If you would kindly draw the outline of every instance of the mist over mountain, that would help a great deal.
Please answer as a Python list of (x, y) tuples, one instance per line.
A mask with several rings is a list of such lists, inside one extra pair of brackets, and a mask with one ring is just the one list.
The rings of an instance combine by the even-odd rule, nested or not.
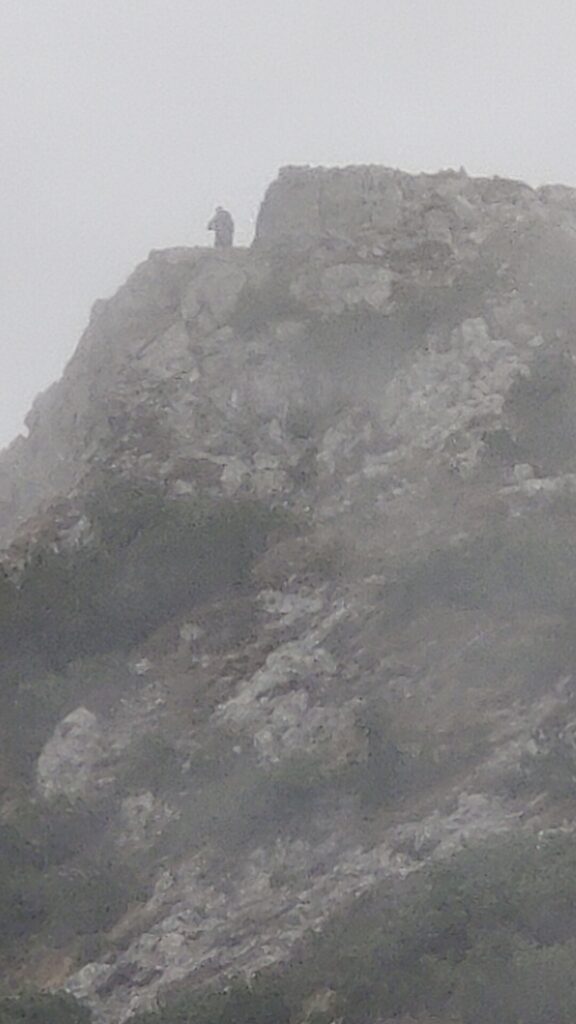
[(1, 1024), (43, 1020), (152, 1024), (374, 1024), (385, 1021), (568, 1024), (576, 1012), (576, 684), (576, 189), (468, 176), (464, 170), (412, 175), (377, 166), (284, 169), (265, 195), (251, 248), (155, 250), (109, 301), (98, 301), (64, 377), (36, 399), (22, 436), (0, 456), (2, 571), (0, 582), (0, 963), (7, 995), (0, 1003)]

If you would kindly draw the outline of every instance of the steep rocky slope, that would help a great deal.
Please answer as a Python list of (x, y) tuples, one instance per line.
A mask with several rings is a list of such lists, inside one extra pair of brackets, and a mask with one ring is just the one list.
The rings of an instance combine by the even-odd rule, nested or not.
[[(338, 170), (287, 168), (268, 190), (251, 250), (178, 249), (152, 253), (111, 300), (95, 304), (88, 327), (61, 381), (39, 398), (28, 419), (29, 436), (17, 440), (0, 460), (4, 562), (1, 774), (6, 857), (22, 835), (52, 882), (50, 894), (38, 891), (33, 857), (21, 886), (36, 925), (20, 924), (3, 956), (7, 977), (70, 990), (108, 1022), (151, 1007), (175, 984), (195, 987), (288, 960), (304, 936), (390, 878), (398, 885), (466, 844), (495, 834), (570, 829), (574, 806), (576, 691), (574, 683), (576, 575), (576, 192), (450, 172), (415, 176), (368, 166)], [(46, 854), (47, 821), (70, 837)]]

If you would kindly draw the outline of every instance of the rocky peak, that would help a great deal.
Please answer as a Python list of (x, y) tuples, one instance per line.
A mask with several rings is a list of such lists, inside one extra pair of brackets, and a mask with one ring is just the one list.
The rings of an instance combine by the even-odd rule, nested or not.
[(414, 175), (379, 166), (354, 166), (343, 168), (285, 167), (268, 190), (257, 221), (255, 246), (265, 248), (284, 243), (298, 247), (323, 242), (361, 244), (380, 243), (388, 249), (408, 250), (418, 243), (443, 243), (450, 246), (476, 246), (492, 232), (515, 223), (519, 225), (537, 219), (563, 225), (567, 231), (573, 228), (576, 211), (576, 190), (560, 186), (548, 186), (535, 190), (521, 182), (502, 178), (475, 178), (468, 176), (464, 169)]
[[(576, 204), (574, 191), (447, 171), (413, 176), (377, 166), (336, 169), (286, 168), (265, 195), (253, 247), (228, 252), (182, 248), (153, 252), (111, 299), (99, 302), (63, 378), (36, 401), (27, 430), (0, 458), (4, 585), (6, 675), (1, 688), (7, 820), (61, 813), (82, 835), (53, 872), (65, 887), (114, 866), (126, 897), (91, 908), (89, 923), (71, 913), (27, 941), (47, 944), (54, 928), (66, 963), (57, 977), (108, 1022), (156, 1005), (175, 985), (202, 986), (287, 961), (309, 929), (319, 932), (354, 899), (388, 881), (396, 885), (484, 836), (559, 828), (574, 770), (573, 612), (576, 572), (572, 535), (576, 493)], [(94, 850), (84, 832), (87, 822), (101, 822)], [(26, 736), (23, 752), (14, 742), (18, 727)]]
[[(270, 188), (262, 207), (252, 251), (178, 250), (154, 252), (110, 301), (96, 303), (87, 330), (62, 379), (37, 400), (27, 420), (29, 437), (18, 439), (0, 460), (0, 496), (5, 540), (19, 522), (56, 497), (70, 493), (88, 473), (104, 463), (143, 477), (174, 477), (173, 487), (194, 487), (181, 466), (207, 474), (227, 492), (243, 486), (259, 493), (288, 490), (287, 470), (298, 473), (319, 439), (298, 437), (298, 420), (333, 421), (332, 408), (342, 397), (361, 419), (377, 414), (366, 431), (395, 434), (402, 390), (436, 386), (434, 379), (453, 363), (466, 380), (471, 369), (461, 364), (469, 356), (482, 376), (481, 362), (491, 349), (508, 385), (534, 357), (541, 335), (558, 349), (565, 345), (573, 300), (573, 204), (568, 190), (539, 189), (499, 179), (473, 179), (459, 172), (412, 176), (384, 168), (359, 167), (339, 170), (287, 168)], [(488, 384), (483, 397), (472, 382), (465, 412), (458, 395), (445, 406), (446, 440), (472, 417), (478, 422), (473, 448), (486, 431), (500, 429)], [(458, 342), (464, 321), (466, 338), (478, 337), (478, 351), (470, 341)], [(320, 470), (331, 457), (322, 453), (314, 465)], [(459, 464), (474, 456), (456, 453)]]
[[(332, 418), (332, 406), (342, 398), (363, 418), (374, 409), (375, 421), (365, 430), (395, 434), (402, 389), (435, 388), (434, 378), (451, 364), (467, 379), (470, 372), (483, 374), (483, 358), (502, 366), (504, 378), (512, 385), (512, 364), (525, 367), (534, 360), (540, 336), (559, 349), (566, 344), (573, 311), (574, 199), (570, 190), (555, 187), (537, 190), (502, 179), (471, 179), (463, 171), (413, 176), (377, 166), (338, 169), (285, 168), (264, 198), (253, 249), (225, 252), (179, 249), (152, 253), (112, 299), (95, 303), (90, 323), (62, 379), (39, 397), (27, 419), (28, 437), (18, 438), (0, 459), (2, 535), (7, 541), (19, 523), (58, 496), (67, 495), (98, 465), (110, 464), (139, 475), (173, 477), (173, 487), (194, 486), (185, 473), (178, 480), (180, 468), (188, 464), (228, 491), (244, 485), (259, 493), (286, 491), (288, 470), (297, 472), (318, 438), (299, 439), (297, 420)], [(478, 424), (474, 445), (486, 430), (500, 429), (488, 383), (482, 397), (471, 379), (465, 412), (458, 395), (444, 407), (446, 440), (474, 416)], [(477, 370), (461, 365), (469, 357)]]

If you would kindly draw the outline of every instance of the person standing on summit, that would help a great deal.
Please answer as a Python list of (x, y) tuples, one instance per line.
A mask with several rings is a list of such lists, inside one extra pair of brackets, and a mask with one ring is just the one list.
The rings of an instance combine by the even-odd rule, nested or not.
[(214, 246), (217, 248), (230, 248), (233, 246), (234, 230), (234, 222), (230, 213), (222, 207), (218, 206), (214, 215), (207, 226), (207, 230), (214, 232)]

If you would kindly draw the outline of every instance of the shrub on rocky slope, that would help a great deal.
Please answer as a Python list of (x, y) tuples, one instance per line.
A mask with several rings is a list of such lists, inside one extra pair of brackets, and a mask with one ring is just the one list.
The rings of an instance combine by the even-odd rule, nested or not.
[[(448, 863), (425, 868), (402, 892), (387, 884), (375, 890), (335, 918), (321, 936), (310, 936), (288, 966), (262, 972), (248, 984), (240, 981), (222, 991), (205, 994), (184, 993), (166, 1000), (161, 1010), (136, 1017), (133, 1024), (229, 1024), (273, 1024), (282, 1021), (328, 1022), (340, 1018), (347, 1024), (387, 1019), (446, 1020), (483, 1024), (495, 1019), (506, 1024), (550, 1024), (570, 1024), (576, 1012), (576, 854), (571, 835), (494, 839), (454, 856)], [(319, 997), (324, 992), (325, 1010), (313, 1011)]]

